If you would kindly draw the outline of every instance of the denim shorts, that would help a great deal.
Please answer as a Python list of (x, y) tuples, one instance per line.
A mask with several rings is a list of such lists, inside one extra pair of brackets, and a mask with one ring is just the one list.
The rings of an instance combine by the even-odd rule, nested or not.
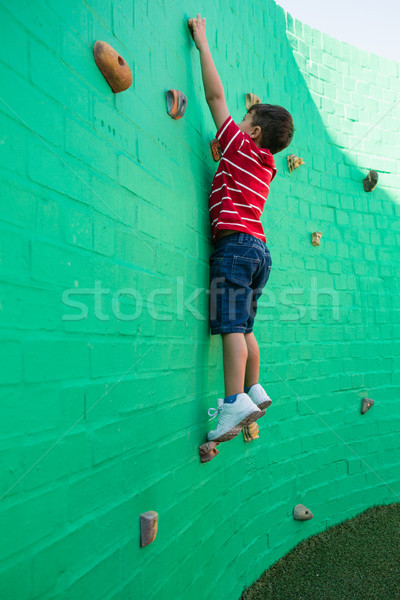
[(215, 248), (209, 259), (210, 271), (210, 283), (209, 318), (211, 334), (217, 334), (237, 332), (248, 333), (252, 332), (257, 309), (257, 301), (268, 280), (272, 264), (269, 250), (263, 241), (249, 234), (238, 232), (221, 237), (216, 243)]

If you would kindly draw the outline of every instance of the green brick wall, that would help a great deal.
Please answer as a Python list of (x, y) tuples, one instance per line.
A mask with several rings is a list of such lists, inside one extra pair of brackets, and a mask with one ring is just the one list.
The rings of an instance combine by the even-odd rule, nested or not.
[[(252, 92), (291, 111), (297, 128), (291, 148), (275, 156), (278, 171), (262, 218), (274, 267), (262, 300), (255, 330), (262, 351), (261, 380), (274, 402), (260, 425), (260, 439), (246, 445), (241, 436), (222, 446), (216, 460), (200, 465), (197, 449), (208, 431), (207, 410), (223, 392), (221, 341), (208, 330), (208, 258), (211, 248), (207, 198), (215, 167), (208, 145), (215, 132), (203, 95), (198, 57), (185, 22), (200, 9), (195, 2), (106, 0), (0, 1), (1, 56), (0, 143), (1, 204), (0, 323), (1, 330), (0, 509), (0, 597), (15, 600), (207, 600), (212, 597), (233, 600), (269, 566), (303, 539), (375, 505), (400, 500), (399, 390), (400, 386), (399, 215), (399, 65), (339, 42), (293, 19), (271, 1), (246, 3), (205, 0), (200, 8), (207, 19), (209, 39), (233, 118), (239, 119), (245, 111), (245, 93)], [(134, 83), (128, 91), (114, 96), (93, 61), (92, 47), (97, 38), (111, 43), (131, 65)], [(139, 515), (151, 509), (160, 513), (157, 541), (145, 548), (139, 548)], [(189, 98), (185, 118), (175, 122), (166, 115), (165, 89), (181, 89)], [(314, 512), (314, 519), (304, 523), (292, 520), (292, 508), (302, 502)], [(379, 172), (379, 186), (368, 195), (361, 182), (371, 167)], [(302, 157), (306, 164), (289, 175), (285, 157), (290, 151)], [(365, 416), (359, 415), (362, 397), (374, 398), (376, 404)], [(311, 246), (311, 232), (322, 231), (321, 247)]]

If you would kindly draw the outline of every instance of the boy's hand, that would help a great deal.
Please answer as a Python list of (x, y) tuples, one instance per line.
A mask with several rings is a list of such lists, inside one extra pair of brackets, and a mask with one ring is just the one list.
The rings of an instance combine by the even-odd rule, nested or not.
[(196, 18), (190, 18), (188, 21), (188, 25), (193, 39), (195, 43), (197, 49), (200, 50), (208, 45), (206, 34), (206, 18), (201, 19), (201, 15), (199, 13)]

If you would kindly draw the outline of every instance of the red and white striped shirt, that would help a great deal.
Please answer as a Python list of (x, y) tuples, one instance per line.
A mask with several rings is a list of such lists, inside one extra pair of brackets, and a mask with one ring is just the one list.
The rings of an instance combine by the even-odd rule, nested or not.
[(215, 243), (218, 230), (223, 229), (237, 230), (254, 236), (266, 242), (262, 225), (260, 220), (269, 190), (269, 184), (277, 173), (273, 156), (269, 150), (257, 147), (249, 135), (243, 133), (229, 116), (218, 131), (216, 137), (221, 144), (222, 157), (214, 178), (209, 198), (209, 209), (212, 237)]

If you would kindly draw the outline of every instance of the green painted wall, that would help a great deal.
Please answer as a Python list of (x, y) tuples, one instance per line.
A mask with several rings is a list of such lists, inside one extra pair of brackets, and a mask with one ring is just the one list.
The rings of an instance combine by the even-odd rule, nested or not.
[[(399, 175), (399, 64), (355, 49), (291, 19), (272, 1), (244, 3), (237, 0), (194, 2), (82, 0), (0, 2), (2, 51), (0, 59), (1, 307), (0, 531), (0, 588), (2, 598), (22, 600), (238, 599), (243, 588), (300, 541), (371, 506), (400, 500), (400, 426)], [(245, 113), (244, 93), (254, 92), (267, 102), (283, 104), (293, 115), (297, 132), (289, 150), (276, 156), (277, 172), (263, 218), (273, 266), (256, 327), (262, 354), (261, 380), (274, 402), (260, 425), (261, 437), (247, 446), (240, 437), (221, 447), (219, 456), (209, 464), (200, 465), (197, 448), (208, 430), (207, 410), (223, 392), (221, 339), (209, 336), (207, 287), (210, 244), (207, 198), (215, 167), (208, 148), (215, 131), (203, 97), (198, 56), (186, 27), (186, 18), (201, 10), (207, 18), (209, 39), (234, 119)], [(93, 61), (92, 48), (97, 38), (111, 43), (131, 65), (135, 83), (128, 91), (114, 96)], [(148, 509), (159, 512), (159, 534), (151, 547), (139, 548), (139, 515)], [(175, 122), (167, 116), (164, 91), (179, 88), (189, 97), (185, 118)], [(314, 519), (303, 524), (292, 520), (292, 507), (301, 501), (314, 512)], [(361, 182), (371, 167), (379, 171), (379, 187), (368, 195)], [(290, 150), (303, 158), (306, 164), (289, 175), (285, 157)], [(375, 405), (364, 417), (359, 414), (363, 396), (375, 398)], [(321, 247), (311, 246), (310, 233), (323, 231)]]

